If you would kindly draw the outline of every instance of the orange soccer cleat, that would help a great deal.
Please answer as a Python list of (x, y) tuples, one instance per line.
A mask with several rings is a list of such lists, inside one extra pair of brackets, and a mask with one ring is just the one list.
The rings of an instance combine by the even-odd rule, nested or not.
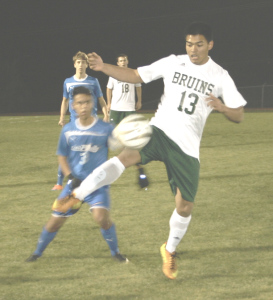
[(176, 258), (175, 259), (176, 254), (175, 252), (171, 253), (166, 250), (166, 243), (165, 243), (161, 246), (160, 250), (163, 261), (163, 265), (162, 269), (165, 276), (171, 279), (176, 279), (178, 273), (177, 269)]
[(59, 212), (65, 213), (70, 209), (79, 209), (82, 203), (83, 202), (76, 198), (75, 198), (73, 194), (70, 194), (63, 198), (55, 200), (52, 206), (52, 210)]
[(58, 184), (55, 184), (57, 185), (53, 185), (55, 186), (51, 189), (52, 191), (61, 190), (63, 189), (63, 186)]

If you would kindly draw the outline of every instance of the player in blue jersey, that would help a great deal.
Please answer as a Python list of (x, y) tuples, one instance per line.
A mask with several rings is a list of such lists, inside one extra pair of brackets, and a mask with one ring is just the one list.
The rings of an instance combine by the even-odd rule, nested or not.
[[(56, 235), (67, 219), (78, 211), (81, 205), (74, 207), (65, 213), (61, 213), (53, 210), (58, 204), (58, 200), (71, 193), (74, 187), (78, 186), (92, 171), (106, 161), (108, 157), (108, 142), (111, 137), (113, 126), (100, 120), (97, 116), (91, 115), (95, 97), (89, 89), (83, 86), (78, 86), (73, 91), (73, 108), (78, 115), (77, 119), (66, 124), (61, 131), (57, 152), (59, 163), (65, 176), (69, 176), (67, 184), (52, 207), (53, 212), (51, 217), (44, 227), (40, 236), (36, 249), (33, 253), (26, 261), (29, 262), (35, 261), (42, 256), (43, 252)], [(101, 232), (110, 249), (111, 254), (114, 259), (121, 262), (128, 262), (128, 259), (123, 256), (119, 253), (117, 238), (115, 226), (110, 217), (109, 209), (110, 205), (109, 186), (104, 186), (86, 197), (84, 201), (89, 205), (94, 219), (101, 228)]]
[[(61, 126), (65, 126), (65, 118), (68, 108), (70, 113), (70, 121), (74, 121), (77, 117), (77, 114), (72, 105), (73, 101), (73, 92), (74, 88), (81, 85), (86, 87), (95, 95), (94, 99), (94, 103), (92, 113), (95, 117), (97, 114), (97, 105), (99, 100), (104, 116), (103, 120), (107, 122), (108, 120), (108, 115), (106, 103), (101, 90), (100, 85), (97, 79), (86, 74), (86, 70), (88, 66), (87, 57), (85, 53), (78, 51), (73, 58), (74, 65), (76, 72), (74, 76), (68, 78), (64, 81), (63, 90), (63, 98), (61, 106), (60, 115), (60, 119), (58, 124)], [(51, 190), (62, 190), (63, 186), (63, 182), (64, 176), (59, 166), (58, 172), (58, 176), (56, 185)]]

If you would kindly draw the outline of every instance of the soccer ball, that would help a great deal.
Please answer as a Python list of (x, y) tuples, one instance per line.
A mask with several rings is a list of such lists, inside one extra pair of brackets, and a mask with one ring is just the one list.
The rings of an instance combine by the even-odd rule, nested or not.
[(152, 133), (152, 128), (149, 124), (149, 120), (146, 119), (143, 115), (139, 114), (131, 114), (123, 119), (115, 128), (113, 131), (113, 136), (125, 147), (137, 150), (141, 150), (150, 140)]

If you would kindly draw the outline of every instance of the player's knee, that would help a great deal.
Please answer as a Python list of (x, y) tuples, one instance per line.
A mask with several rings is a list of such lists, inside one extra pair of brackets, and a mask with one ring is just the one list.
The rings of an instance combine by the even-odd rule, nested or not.
[(182, 199), (182, 201), (177, 201), (176, 204), (176, 210), (179, 215), (183, 217), (187, 217), (191, 215), (193, 208), (194, 205), (193, 202), (185, 201), (187, 200)]
[(183, 199), (183, 197), (179, 189), (177, 187), (177, 192), (175, 198), (176, 206), (176, 210), (179, 215), (183, 217), (187, 217), (191, 215), (193, 209), (194, 203)]
[(139, 153), (139, 151), (126, 148), (118, 155), (118, 158), (125, 167), (126, 168), (127, 168), (141, 162), (141, 157)]
[(179, 215), (183, 217), (189, 217), (191, 215), (192, 209), (193, 208), (187, 207), (176, 207), (176, 210)]
[(106, 230), (110, 228), (112, 226), (112, 222), (109, 215), (108, 211), (105, 209), (94, 209), (92, 210), (93, 216), (93, 218), (96, 223), (102, 228)]
[(97, 222), (100, 227), (105, 230), (109, 229), (112, 225), (112, 223), (110, 219), (108, 218), (103, 218), (103, 217), (99, 219), (98, 218)]
[(51, 218), (45, 226), (46, 230), (49, 232), (55, 232), (59, 230), (63, 225), (66, 220), (66, 218)]

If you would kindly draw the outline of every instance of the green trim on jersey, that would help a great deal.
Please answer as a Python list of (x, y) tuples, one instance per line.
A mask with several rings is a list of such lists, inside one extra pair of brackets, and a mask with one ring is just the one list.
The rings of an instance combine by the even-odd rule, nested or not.
[(135, 111), (120, 111), (110, 110), (110, 122), (116, 124), (114, 125), (118, 125), (125, 117), (129, 115), (134, 114), (137, 112)]
[(174, 195), (176, 195), (177, 188), (179, 189), (182, 195), (183, 199), (188, 201), (193, 202), (197, 192), (199, 177), (200, 164), (198, 159), (188, 155), (183, 152), (177, 144), (167, 137), (165, 133), (157, 127), (153, 126), (153, 132), (152, 137), (149, 143), (140, 151), (141, 159), (141, 164), (145, 165), (149, 162), (154, 160), (157, 161), (161, 161), (165, 164), (167, 171), (170, 186)]

